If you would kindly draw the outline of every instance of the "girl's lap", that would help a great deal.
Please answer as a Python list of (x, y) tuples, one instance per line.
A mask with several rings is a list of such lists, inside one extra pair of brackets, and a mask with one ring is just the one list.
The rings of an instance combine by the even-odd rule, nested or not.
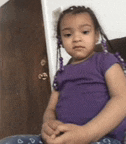
[(41, 135), (16, 135), (14, 136), (10, 136), (5, 138), (1, 140), (0, 139), (0, 144), (43, 144), (42, 140)]
[[(0, 139), (0, 144), (44, 144), (42, 140), (41, 135), (17, 135), (13, 136), (7, 137), (1, 140)], [(117, 140), (110, 138), (105, 138), (101, 139), (99, 142), (91, 143), (94, 144), (120, 144), (122, 143)]]
[(91, 143), (94, 144), (121, 144), (121, 142), (115, 139), (106, 137), (106, 138), (101, 139), (99, 142)]

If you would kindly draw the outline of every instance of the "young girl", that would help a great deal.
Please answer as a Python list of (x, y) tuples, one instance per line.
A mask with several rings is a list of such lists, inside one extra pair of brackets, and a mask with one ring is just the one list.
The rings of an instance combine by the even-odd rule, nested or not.
[[(60, 69), (57, 73), (54, 82), (54, 90), (52, 94), (47, 108), (44, 115), (44, 122), (42, 130), (42, 136), (44, 140), (48, 143), (69, 144), (87, 144), (98, 141), (102, 139), (101, 143), (111, 143), (114, 138), (120, 141), (123, 141), (125, 129), (126, 129), (126, 118), (125, 120), (126, 112), (126, 80), (122, 69), (119, 62), (122, 60), (121, 65), (124, 67), (123, 61), (117, 53), (115, 56), (107, 51), (107, 46), (105, 40), (109, 42), (92, 10), (83, 6), (77, 6), (79, 7), (72, 6), (61, 13), (58, 23), (57, 27), (58, 49), (60, 56)], [(73, 58), (69, 64), (64, 67), (62, 65), (62, 60), (60, 49), (61, 45), (65, 48), (66, 52)], [(99, 39), (101, 35), (103, 48), (103, 52), (95, 53), (95, 46)], [(107, 136), (107, 139), (103, 138)], [(117, 141), (112, 142), (116, 143)]]
[[(51, 144), (115, 144), (119, 144), (123, 143), (124, 135), (126, 127), (126, 81), (124, 73), (121, 67), (125, 68), (125, 64), (123, 60), (118, 53), (114, 54), (110, 54), (107, 49), (106, 40), (109, 44), (109, 42), (92, 10), (83, 6), (72, 6), (62, 12), (59, 18), (57, 29), (58, 50), (60, 55), (60, 69), (57, 73), (54, 80), (54, 89), (51, 95), (50, 100), (44, 115), (43, 118), (42, 132), (41, 132), (44, 143)], [(35, 143), (37, 144), (42, 143), (40, 136), (36, 137), (20, 136), (16, 136), (13, 138), (9, 138), (1, 141), (0, 144), (6, 144), (8, 141), (8, 144), (29, 143)], [(65, 66), (63, 66), (63, 60), (61, 56), (60, 46), (63, 46), (68, 54), (72, 57), (71, 61)], [(103, 52), (95, 52), (95, 46), (101, 36)]]

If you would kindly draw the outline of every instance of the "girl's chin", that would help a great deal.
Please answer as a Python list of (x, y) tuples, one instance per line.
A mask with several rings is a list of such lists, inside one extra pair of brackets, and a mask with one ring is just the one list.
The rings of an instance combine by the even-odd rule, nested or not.
[(73, 59), (75, 60), (73, 61), (79, 61), (77, 62), (81, 61), (79, 62), (84, 61), (91, 57), (96, 53), (94, 52), (92, 53), (87, 54), (83, 55), (85, 54), (81, 55), (75, 55)]
[(74, 60), (80, 61), (83, 60), (87, 59), (88, 56), (77, 56), (73, 58), (75, 59)]
[(73, 63), (76, 63), (74, 64), (79, 63), (84, 61), (88, 58), (80, 58), (76, 57), (78, 58), (73, 59)]

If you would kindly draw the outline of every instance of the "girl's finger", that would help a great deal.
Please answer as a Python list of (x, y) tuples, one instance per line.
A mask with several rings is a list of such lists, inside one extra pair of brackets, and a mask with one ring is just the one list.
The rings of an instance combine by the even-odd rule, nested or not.
[(48, 136), (52, 136), (50, 135), (54, 134), (54, 130), (47, 125), (46, 125), (42, 127), (42, 131), (48, 135)]
[(65, 132), (69, 130), (70, 129), (66, 126), (68, 125), (63, 124), (58, 126), (56, 131), (59, 132)]
[(45, 133), (43, 131), (42, 136), (43, 140), (47, 142), (49, 138), (49, 136)]
[(56, 130), (58, 125), (63, 124), (62, 122), (55, 120), (53, 121), (51, 121), (48, 123), (49, 127), (50, 127), (55, 130)]
[(50, 136), (52, 137), (50, 138), (55, 139), (56, 138), (56, 134), (54, 134)]
[(49, 144), (65, 144), (65, 141), (64, 136), (58, 136), (60, 137), (56, 137), (52, 139), (48, 139), (47, 142)]

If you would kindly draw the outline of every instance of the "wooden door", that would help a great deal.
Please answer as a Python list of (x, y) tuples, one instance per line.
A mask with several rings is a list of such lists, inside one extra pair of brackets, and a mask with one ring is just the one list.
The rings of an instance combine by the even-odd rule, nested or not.
[(10, 135), (23, 134), (39, 134), (41, 130), (42, 119), (43, 113), (47, 105), (51, 90), (50, 89), (50, 81), (49, 77), (44, 79), (39, 79), (38, 76), (40, 74), (47, 73), (45, 74), (49, 75), (48, 68), (48, 63), (46, 49), (43, 20), (42, 15), (41, 4), (40, 0), (11, 0), (0, 8), (0, 138), (2, 138)]

